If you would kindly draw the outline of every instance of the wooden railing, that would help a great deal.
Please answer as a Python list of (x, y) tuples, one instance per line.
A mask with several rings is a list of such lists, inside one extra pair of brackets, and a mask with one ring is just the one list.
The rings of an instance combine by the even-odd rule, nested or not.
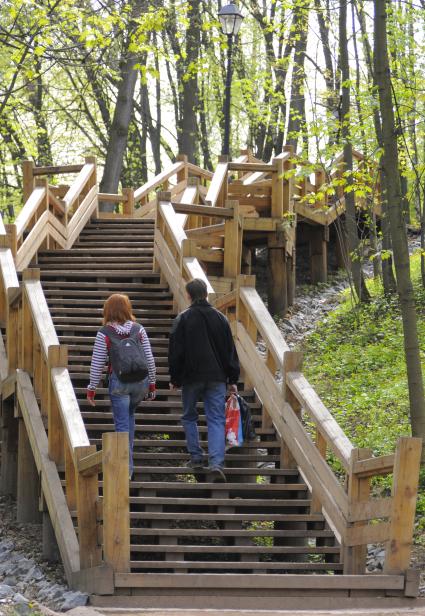
[[(395, 455), (373, 457), (371, 450), (354, 447), (301, 371), (301, 355), (289, 350), (280, 332), (254, 288), (252, 277), (240, 277), (238, 285), (232, 295), (218, 299), (216, 305), (230, 318), (239, 356), (245, 375), (245, 382), (254, 387), (263, 404), (263, 426), (274, 425), (282, 440), (282, 467), (297, 466), (310, 488), (312, 495), (311, 511), (316, 514), (322, 511), (343, 546), (344, 573), (360, 574), (365, 572), (367, 544), (385, 542), (387, 547), (384, 572), (390, 574), (405, 573), (409, 566), (412, 541), (421, 450), (421, 439), (404, 437), (399, 439)], [(393, 473), (392, 497), (372, 498), (370, 491), (371, 477)], [(345, 481), (337, 476), (327, 462), (327, 450), (338, 460), (345, 472)], [(313, 436), (305, 420), (314, 426)], [(259, 351), (258, 344), (259, 340), (264, 351)]]
[[(18, 488), (26, 509), (38, 510), (39, 504), (38, 494), (34, 502), (34, 493), (19, 484), (29, 474), (25, 466), (34, 463), (41, 480), (42, 495), (50, 516), (63, 562), (68, 583), (73, 587), (106, 590), (113, 593), (113, 572), (127, 572), (129, 568), (129, 519), (128, 434), (111, 433), (103, 435), (101, 451), (96, 451), (96, 446), (90, 444), (68, 371), (67, 347), (59, 343), (39, 279), (39, 269), (23, 270), (21, 287), (19, 285), (10, 248), (0, 248), (0, 292), (2, 299), (1, 325), (6, 337), (6, 350), (1, 337), (0, 357), (1, 393), (4, 400), (16, 393), (16, 407), (22, 420), (19, 425), (21, 462), (18, 477)], [(103, 495), (100, 514), (98, 472), (103, 473)], [(57, 468), (64, 468), (66, 491), (64, 496)], [(78, 522), (78, 538), (75, 531), (71, 515), (75, 511)], [(4, 229), (0, 224), (0, 239), (5, 237)], [(25, 446), (31, 450), (24, 455)], [(103, 521), (101, 534), (99, 521)]]
[[(87, 221), (97, 211), (97, 194), (96, 161), (94, 157), (87, 157), (84, 165), (61, 167), (31, 167), (31, 177), (57, 172), (79, 171), (78, 175), (61, 200), (55, 195), (53, 189), (45, 179), (34, 179), (35, 187), (29, 195), (14, 224), (6, 225), (8, 247), (12, 250), (17, 270), (21, 271), (30, 264), (39, 249), (48, 248), (70, 248), (73, 244)], [(29, 185), (28, 164), (24, 168), (24, 179), (28, 177), (25, 185)]]

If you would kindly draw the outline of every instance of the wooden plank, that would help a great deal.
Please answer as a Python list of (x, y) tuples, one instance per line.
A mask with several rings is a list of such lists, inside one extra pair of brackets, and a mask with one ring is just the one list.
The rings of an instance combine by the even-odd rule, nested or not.
[(122, 574), (118, 573), (114, 575), (116, 588), (186, 588), (190, 589), (201, 587), (205, 589), (211, 588), (236, 589), (245, 589), (256, 588), (265, 590), (278, 588), (295, 590), (316, 589), (336, 590), (341, 589), (368, 589), (385, 590), (389, 589), (400, 590), (404, 589), (404, 576), (398, 575), (351, 575), (343, 576), (325, 575), (287, 574), (283, 575), (263, 574), (250, 575), (242, 574), (186, 574), (131, 573)]
[(60, 344), (55, 329), (41, 284), (39, 280), (25, 280), (23, 284), (25, 295), (28, 301), (33, 319), (42, 347), (44, 357), (47, 361), (49, 346), (55, 346)]
[(275, 232), (279, 221), (271, 218), (243, 218), (242, 224), (244, 231), (270, 232)]
[(47, 438), (40, 412), (35, 397), (31, 382), (28, 374), (18, 369), (17, 374), (17, 393), (22, 413), (27, 429), (29, 439), (37, 468), (41, 476), (42, 490), (47, 505), (65, 570), (67, 581), (71, 583), (73, 572), (78, 571), (80, 567), (79, 560), (79, 548), (72, 520), (64, 495), (62, 487), (55, 464), (49, 459)]
[(18, 443), (17, 487), (17, 496), (16, 503), (17, 507), (16, 518), (18, 522), (23, 524), (32, 523), (39, 524), (41, 521), (41, 514), (39, 510), (39, 478), (33, 455), (30, 441), (27, 432), (24, 420), (20, 416), (19, 420)]
[(6, 353), (5, 345), (4, 344), (3, 337), (0, 332), (0, 391), (1, 393), (1, 388), (4, 382), (8, 375), (8, 361)]
[(76, 173), (81, 171), (84, 165), (82, 164), (78, 164), (74, 165), (47, 166), (34, 167), (32, 171), (34, 176), (47, 175), (65, 174), (72, 173)]
[(102, 437), (103, 463), (103, 541), (104, 559), (107, 564), (111, 565), (115, 573), (122, 573), (130, 571), (130, 527), (129, 504), (129, 453), (128, 434), (124, 432), (104, 433)]
[(36, 187), (32, 192), (30, 196), (24, 205), (15, 221), (17, 236), (18, 240), (20, 239), (24, 231), (27, 227), (29, 223), (39, 207), (46, 195), (46, 191), (45, 187)]
[(65, 195), (63, 199), (64, 204), (66, 212), (69, 212), (72, 208), (76, 200), (85, 186), (88, 181), (95, 170), (95, 165), (91, 163), (84, 164), (77, 177), (72, 184)]
[(118, 194), (108, 193), (98, 193), (98, 200), (101, 201), (106, 201), (114, 203), (123, 203), (127, 201), (127, 196)]
[(213, 172), (204, 169), (192, 163), (188, 162), (187, 164), (187, 168), (190, 175), (202, 178), (206, 180), (211, 180), (213, 177)]
[(409, 567), (413, 536), (417, 495), (418, 487), (422, 445), (422, 439), (416, 438), (401, 437), (398, 439), (395, 456), (392, 493), (393, 505), (391, 515), (389, 542), (387, 546), (384, 572), (392, 574), (404, 573)]
[(39, 248), (45, 240), (48, 234), (49, 212), (46, 210), (37, 221), (18, 250), (16, 258), (16, 269), (20, 271), (27, 267), (33, 258)]
[[(85, 569), (99, 565), (102, 559), (101, 551), (101, 547), (98, 542), (97, 521), (98, 478), (97, 475), (83, 475), (77, 472), (76, 474), (78, 530), (78, 536), (80, 548), (80, 568)], [(95, 454), (96, 450), (96, 445), (89, 445), (75, 448), (74, 455), (76, 462), (77, 469), (81, 459)]]
[(298, 372), (289, 372), (286, 376), (288, 386), (305, 410), (316, 424), (329, 446), (341, 462), (345, 469), (349, 469), (351, 451), (353, 450), (353, 445), (323, 403), (318, 395), (302, 373)]
[(189, 304), (185, 291), (181, 273), (173, 255), (168, 245), (159, 230), (156, 228), (155, 235), (155, 258), (159, 265), (162, 273), (164, 276), (173, 294), (174, 299), (177, 303), (179, 311), (186, 309)]
[(384, 455), (384, 456), (368, 458), (364, 460), (360, 460), (355, 463), (353, 468), (353, 472), (360, 477), (371, 477), (377, 475), (385, 475), (393, 472), (395, 458), (395, 454)]
[(386, 497), (388, 498), (380, 498), (369, 500), (369, 501), (353, 503), (351, 506), (348, 521), (353, 522), (371, 520), (378, 518), (386, 518), (391, 515), (392, 503), (392, 498)]
[(220, 224), (209, 225), (204, 227), (200, 227), (187, 230), (186, 234), (189, 238), (191, 237), (195, 238), (199, 237), (216, 236), (222, 236), (224, 233), (225, 223), (218, 223)]
[(71, 587), (90, 594), (103, 595), (114, 595), (114, 573), (112, 567), (106, 564), (102, 564), (88, 569), (84, 569), (73, 573)]
[(272, 172), (277, 171), (277, 166), (273, 162), (272, 164), (266, 163), (245, 163), (229, 162), (228, 164), (229, 170), (241, 171), (254, 173), (255, 172), (261, 172), (268, 173)]
[(137, 203), (149, 195), (149, 193), (159, 187), (170, 178), (178, 173), (182, 169), (185, 167), (185, 163), (183, 161), (179, 161), (170, 166), (169, 168), (163, 171), (140, 187), (134, 192), (134, 199), (135, 203)]
[(220, 200), (221, 196), (223, 196), (222, 202), (227, 196), (222, 194), (227, 187), (228, 162), (219, 162), (216, 167), (215, 171), (205, 198), (205, 204), (208, 206), (213, 206), (213, 207), (221, 205)]
[(217, 297), (214, 302), (214, 307), (218, 310), (222, 311), (230, 306), (236, 306), (236, 290), (234, 290), (224, 295)]
[(78, 460), (77, 469), (80, 474), (84, 476), (88, 476), (100, 473), (102, 470), (102, 464), (103, 454), (102, 449)]
[(56, 195), (51, 191), (49, 186), (48, 195), (48, 199), (49, 205), (53, 207), (59, 215), (64, 215), (65, 213), (65, 207), (62, 201), (56, 197)]
[(348, 546), (354, 546), (375, 543), (382, 543), (388, 540), (390, 532), (390, 524), (387, 522), (381, 522), (381, 523), (365, 526), (351, 527), (346, 530), (344, 541), (344, 544)]
[(173, 206), (175, 212), (179, 213), (190, 214), (195, 214), (201, 216), (215, 217), (222, 218), (226, 218), (230, 219), (234, 217), (233, 208), (229, 208), (197, 205), (195, 204), (177, 203), (173, 202), (171, 205)]
[(68, 369), (59, 367), (51, 369), (51, 376), (54, 389), (58, 403), (66, 438), (72, 453), (75, 466), (77, 462), (73, 452), (76, 447), (84, 447), (90, 445), (86, 430), (81, 415), (79, 407), (69, 374)]

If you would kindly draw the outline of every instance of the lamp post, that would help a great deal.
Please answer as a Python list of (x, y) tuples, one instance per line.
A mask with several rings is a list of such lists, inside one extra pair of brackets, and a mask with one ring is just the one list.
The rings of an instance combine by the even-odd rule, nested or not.
[(224, 125), (224, 136), (222, 148), (222, 155), (229, 155), (230, 151), (230, 110), (231, 92), (233, 37), (237, 36), (244, 16), (238, 10), (233, 1), (231, 3), (221, 8), (218, 14), (223, 33), (227, 36), (227, 63), (224, 106), (223, 105)]

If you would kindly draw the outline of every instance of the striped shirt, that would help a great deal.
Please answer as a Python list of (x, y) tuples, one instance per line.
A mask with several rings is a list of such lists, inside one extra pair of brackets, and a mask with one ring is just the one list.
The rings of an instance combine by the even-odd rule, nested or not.
[[(103, 333), (98, 331), (95, 339), (90, 369), (90, 382), (87, 389), (95, 390), (100, 382), (105, 364), (108, 359), (108, 349), (106, 340), (107, 336)], [(156, 367), (149, 339), (144, 327), (140, 325), (140, 330), (139, 335), (143, 348), (147, 362), (148, 370), (149, 383), (155, 383), (156, 379)], [(125, 335), (129, 335), (131, 328), (134, 323), (133, 321), (127, 321), (123, 324), (113, 323), (109, 324), (115, 329), (118, 334)]]

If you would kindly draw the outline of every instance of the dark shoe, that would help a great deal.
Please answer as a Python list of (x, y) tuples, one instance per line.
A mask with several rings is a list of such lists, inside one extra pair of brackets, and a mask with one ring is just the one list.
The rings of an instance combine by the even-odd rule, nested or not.
[(225, 475), (223, 469), (217, 466), (216, 467), (212, 467), (208, 468), (210, 481), (214, 483), (225, 483), (227, 480)]
[(187, 463), (187, 467), (191, 469), (196, 472), (205, 471), (205, 467), (203, 462), (201, 461), (203, 460), (199, 460), (193, 461), (195, 460), (191, 460)]

